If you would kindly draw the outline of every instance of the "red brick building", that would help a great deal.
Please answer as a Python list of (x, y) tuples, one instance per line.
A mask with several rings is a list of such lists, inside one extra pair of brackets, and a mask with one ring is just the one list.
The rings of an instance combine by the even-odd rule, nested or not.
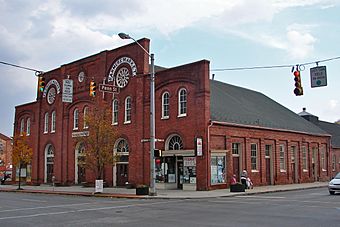
[(4, 175), (5, 174), (9, 174), (12, 169), (12, 139), (9, 137), (1, 133), (0, 134), (0, 178), (1, 180)]
[[(156, 188), (193, 190), (208, 190), (227, 187), (231, 173), (239, 174), (244, 167), (256, 185), (297, 183), (329, 179), (329, 169), (330, 135), (262, 94), (209, 79), (209, 61), (203, 60), (196, 62), (168, 69), (157, 67), (155, 84), (155, 110), (156, 138), (165, 140), (156, 144), (156, 148), (162, 150), (162, 157), (156, 159)], [(150, 102), (149, 57), (137, 44), (133, 43), (113, 50), (106, 51), (75, 61), (43, 74), (47, 84), (42, 92), (38, 92), (36, 101), (16, 107), (15, 124), (15, 134), (26, 129), (35, 155), (27, 171), (27, 181), (34, 184), (51, 183), (53, 175), (57, 182), (68, 185), (94, 181), (91, 173), (79, 165), (84, 149), (83, 144), (76, 144), (74, 138), (87, 135), (88, 130), (83, 117), (95, 106), (102, 106), (103, 102), (109, 103), (112, 109), (112, 127), (116, 128), (118, 134), (113, 151), (121, 157), (114, 166), (106, 166), (104, 179), (109, 185), (123, 186), (127, 183), (134, 185), (149, 183), (150, 169), (149, 143), (143, 143), (142, 140), (149, 138)], [(89, 86), (92, 79), (98, 85), (103, 83), (118, 87), (119, 93), (104, 93), (97, 90), (95, 98), (89, 95)], [(70, 86), (63, 85), (68, 78), (73, 81), (73, 99), (71, 103), (62, 101), (63, 90)], [(149, 51), (149, 39), (142, 39), (138, 42)]]

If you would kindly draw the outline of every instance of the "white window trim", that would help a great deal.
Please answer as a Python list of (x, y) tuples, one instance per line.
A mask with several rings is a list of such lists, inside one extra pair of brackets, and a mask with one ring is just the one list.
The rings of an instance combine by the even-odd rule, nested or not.
[[(125, 105), (125, 109), (124, 120), (124, 124), (130, 124), (131, 122), (131, 116), (132, 118), (131, 114), (132, 108), (131, 97), (129, 96), (127, 97), (126, 97), (124, 105)], [(130, 110), (129, 108), (130, 116), (130, 120), (127, 120), (128, 115), (127, 112), (128, 114), (127, 104), (128, 104), (127, 100), (130, 100)]]
[(22, 135), (25, 129), (25, 119), (23, 119), (25, 118), (21, 119), (20, 124), (20, 135)]
[(56, 128), (56, 113), (54, 110), (51, 115), (51, 133), (54, 133)]
[[(258, 167), (258, 145), (255, 143), (251, 143), (251, 146), (254, 145), (256, 146), (256, 157), (255, 155), (256, 163), (256, 168), (255, 169), (251, 169), (251, 172), (259, 172)], [(250, 151), (251, 159), (252, 157), (251, 153)]]
[[(179, 119), (181, 117), (186, 117), (187, 115), (187, 110), (188, 112), (187, 105), (187, 90), (185, 88), (181, 88), (178, 93), (178, 115)], [(186, 106), (186, 111), (185, 113), (181, 113), (181, 91), (183, 91), (183, 89), (186, 93), (186, 102), (185, 100)]]
[[(79, 110), (76, 108), (73, 112), (73, 130), (78, 130), (79, 124)], [(76, 116), (77, 114), (77, 118)], [(77, 122), (77, 126), (76, 124)]]
[[(118, 125), (118, 100), (116, 99), (115, 98), (112, 102), (112, 121), (111, 125)], [(117, 114), (117, 121), (114, 121), (115, 115), (116, 112)], [(115, 101), (117, 104), (117, 111), (115, 108)]]
[(26, 135), (29, 136), (30, 135), (31, 127), (31, 123), (30, 118), (27, 118), (26, 123)]
[[(169, 119), (170, 111), (169, 113), (170, 109), (170, 96), (169, 92), (164, 92), (162, 95), (162, 115), (161, 119)], [(167, 93), (168, 95), (168, 115), (165, 116), (164, 113), (165, 109), (164, 111), (164, 99), (165, 101), (164, 97)]]
[(48, 132), (49, 117), (49, 115), (47, 111), (44, 116), (44, 134), (47, 134)]
[(87, 106), (86, 106), (83, 111), (83, 129), (88, 129), (89, 127), (86, 123), (85, 119), (88, 114), (89, 107)]
[[(285, 147), (282, 143), (280, 146), (279, 153), (279, 162), (280, 172), (286, 172), (287, 167), (286, 166), (286, 154)], [(281, 168), (281, 146), (283, 150), (283, 167), (285, 168)]]

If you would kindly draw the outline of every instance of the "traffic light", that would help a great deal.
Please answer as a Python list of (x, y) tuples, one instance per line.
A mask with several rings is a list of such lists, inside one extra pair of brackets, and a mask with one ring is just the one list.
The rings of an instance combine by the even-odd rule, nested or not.
[(89, 92), (90, 96), (95, 97), (96, 93), (96, 85), (95, 81), (92, 80), (90, 83), (90, 88)]
[(39, 79), (38, 90), (41, 92), (43, 92), (45, 87), (45, 78), (40, 76)]
[(162, 157), (162, 151), (158, 149), (155, 149), (154, 152), (154, 158), (157, 158)]
[(293, 74), (294, 74), (294, 78), (295, 84), (294, 94), (297, 96), (299, 96), (303, 95), (303, 90), (302, 86), (301, 79), (300, 71), (297, 69), (296, 69)]

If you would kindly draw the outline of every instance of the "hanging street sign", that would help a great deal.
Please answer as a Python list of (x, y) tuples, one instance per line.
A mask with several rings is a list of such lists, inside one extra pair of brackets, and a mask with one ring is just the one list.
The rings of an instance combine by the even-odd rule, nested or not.
[(316, 87), (327, 86), (327, 81), (326, 66), (318, 66), (310, 69), (311, 85), (312, 88)]
[(103, 84), (99, 84), (99, 91), (104, 92), (115, 93), (119, 93), (119, 87), (113, 85)]
[(64, 79), (63, 82), (63, 87), (62, 98), (62, 102), (71, 103), (72, 103), (73, 99), (73, 80), (69, 79)]

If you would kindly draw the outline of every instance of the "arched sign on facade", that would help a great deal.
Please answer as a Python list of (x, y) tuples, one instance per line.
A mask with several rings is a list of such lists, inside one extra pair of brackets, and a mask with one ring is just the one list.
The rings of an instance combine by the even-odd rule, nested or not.
[[(137, 67), (134, 61), (129, 57), (121, 57), (113, 64), (109, 72), (108, 78), (108, 82), (114, 82), (112, 83), (120, 88), (124, 88), (128, 83), (128, 82), (130, 75), (130, 71), (132, 72), (132, 77), (137, 75)], [(124, 66), (120, 67), (122, 64), (126, 64), (130, 66), (130, 70), (129, 69), (125, 67)]]
[(45, 98), (49, 89), (49, 88), (51, 85), (55, 85), (55, 86), (57, 90), (57, 94), (59, 94), (61, 90), (59, 83), (56, 79), (53, 79), (49, 81), (45, 87), (43, 93), (43, 98)]

